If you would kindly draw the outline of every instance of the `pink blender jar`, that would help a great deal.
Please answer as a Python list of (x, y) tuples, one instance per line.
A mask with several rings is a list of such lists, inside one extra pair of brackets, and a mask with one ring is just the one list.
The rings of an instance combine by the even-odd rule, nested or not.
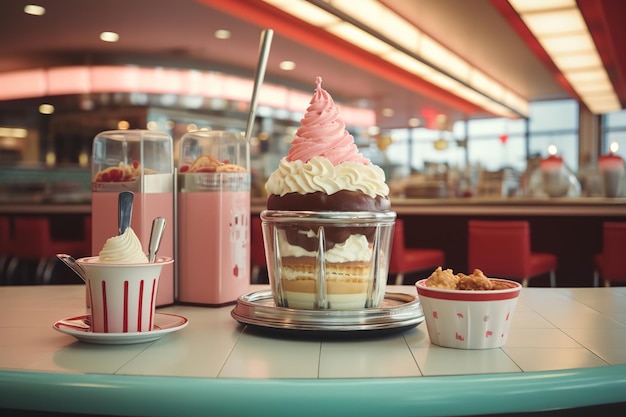
[[(167, 223), (159, 249), (159, 255), (174, 258), (174, 202), (173, 145), (172, 138), (164, 132), (147, 130), (117, 130), (101, 132), (94, 138), (92, 154), (92, 253), (97, 255), (108, 238), (118, 234), (118, 194), (123, 191), (134, 192), (131, 226), (139, 238), (147, 254), (153, 219), (157, 217), (163, 217)], [(164, 265), (161, 273), (156, 302), (158, 306), (174, 303), (174, 265)]]
[(249, 245), (250, 225), (250, 192), (251, 178), (249, 170), (249, 145), (243, 134), (224, 131), (196, 131), (185, 134), (180, 141), (177, 206), (178, 228), (177, 240), (178, 292), (178, 302), (214, 306), (236, 302), (237, 298), (249, 290), (250, 278), (250, 249)]

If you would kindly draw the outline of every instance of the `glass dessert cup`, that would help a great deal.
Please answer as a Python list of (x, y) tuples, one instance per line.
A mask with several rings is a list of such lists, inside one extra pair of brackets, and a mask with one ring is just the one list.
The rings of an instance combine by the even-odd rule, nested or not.
[(261, 213), (266, 258), (271, 289), (276, 306), (290, 308), (312, 310), (349, 310), (379, 307), (384, 299), (396, 213), (392, 211), (380, 212), (342, 212), (286, 211), (266, 210)]

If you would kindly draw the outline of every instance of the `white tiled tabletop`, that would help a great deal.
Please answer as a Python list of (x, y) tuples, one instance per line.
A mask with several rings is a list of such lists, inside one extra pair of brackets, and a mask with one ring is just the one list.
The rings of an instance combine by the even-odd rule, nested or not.
[[(153, 342), (130, 345), (101, 345), (84, 343), (51, 328), (55, 321), (85, 313), (84, 286), (0, 287), (0, 373), (13, 371), (50, 373), (54, 375), (87, 374), (223, 379), (268, 380), (301, 379), (312, 380), (418, 378), (440, 376), (471, 376), (501, 374), (514, 375), (535, 372), (618, 366), (626, 364), (626, 287), (602, 288), (523, 288), (513, 319), (509, 338), (504, 348), (483, 350), (460, 350), (439, 347), (430, 343), (425, 322), (405, 332), (383, 337), (327, 339), (278, 337), (250, 331), (229, 316), (233, 306), (217, 308), (179, 305), (164, 307), (157, 311), (181, 315), (189, 319), (188, 326)], [(413, 286), (388, 287), (388, 291), (416, 293)], [(252, 286), (251, 292), (266, 287)]]

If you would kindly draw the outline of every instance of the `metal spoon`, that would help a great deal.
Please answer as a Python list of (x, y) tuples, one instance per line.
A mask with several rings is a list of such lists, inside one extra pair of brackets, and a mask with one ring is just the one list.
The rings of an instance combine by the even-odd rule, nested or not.
[(158, 217), (153, 220), (148, 250), (149, 254), (149, 262), (151, 263), (155, 262), (157, 252), (159, 248), (163, 233), (166, 225), (166, 220), (162, 217)]
[(81, 265), (77, 263), (76, 259), (70, 255), (66, 254), (56, 254), (57, 258), (59, 259), (64, 263), (71, 269), (85, 282), (87, 281), (85, 272)]
[(118, 233), (121, 235), (130, 226), (131, 222), (133, 205), (134, 193), (130, 191), (124, 191), (119, 193), (118, 200)]

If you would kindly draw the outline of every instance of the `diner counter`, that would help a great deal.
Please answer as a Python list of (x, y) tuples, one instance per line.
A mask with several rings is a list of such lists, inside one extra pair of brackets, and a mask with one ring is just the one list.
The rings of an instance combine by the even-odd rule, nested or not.
[[(471, 219), (494, 220), (525, 220), (529, 222), (531, 233), (531, 247), (534, 252), (554, 253), (557, 257), (557, 287), (583, 287), (593, 285), (593, 256), (602, 251), (602, 224), (606, 221), (626, 221), (626, 198), (583, 197), (579, 198), (477, 198), (421, 199), (392, 198), (392, 208), (404, 221), (406, 233), (405, 242), (406, 247), (436, 248), (445, 252), (446, 266), (456, 271), (467, 270), (467, 235), (468, 223)], [(46, 216), (50, 219), (52, 238), (58, 240), (83, 238), (85, 218), (91, 214), (91, 204), (0, 204), (0, 215), (10, 215)], [(251, 203), (251, 216), (257, 216), (266, 206), (266, 198), (252, 198)], [(534, 279), (534, 286), (547, 286), (549, 281), (547, 275)], [(417, 277), (408, 274), (405, 283), (413, 283)]]
[(392, 198), (392, 209), (400, 215), (453, 215), (532, 216), (619, 216), (626, 217), (626, 198), (612, 198), (583, 197), (579, 198), (466, 198), (432, 199)]
[[(345, 332), (338, 337), (296, 337), (290, 334), (266, 334), (238, 324), (230, 315), (233, 305), (219, 308), (179, 305), (158, 308), (158, 312), (180, 315), (190, 320), (188, 326), (152, 342), (127, 345), (103, 345), (80, 342), (51, 328), (57, 320), (85, 314), (84, 285), (0, 287), (0, 414), (8, 415), (9, 410), (28, 410), (29, 415), (36, 412), (142, 416), (199, 416), (203, 415), (254, 416), (298, 415), (303, 416), (444, 416), (539, 412), (588, 407), (592, 415), (607, 404), (621, 416), (626, 409), (626, 287), (604, 288), (523, 288), (514, 316), (509, 340), (503, 348), (484, 350), (457, 350), (430, 345), (425, 323), (400, 333), (362, 337), (363, 333)], [(386, 291), (415, 293), (414, 286), (389, 287)], [(266, 287), (252, 286), (251, 291)]]
[[(617, 216), (626, 217), (626, 198), (608, 198), (592, 197), (570, 198), (459, 198), (431, 199), (399, 198), (391, 198), (392, 209), (401, 215), (493, 215), (497, 216), (518, 215), (530, 216), (539, 215), (578, 216)], [(0, 214), (91, 214), (91, 207), (89, 203), (64, 204), (38, 203), (2, 203), (0, 207)], [(251, 198), (251, 213), (259, 213), (266, 208), (266, 198)]]

